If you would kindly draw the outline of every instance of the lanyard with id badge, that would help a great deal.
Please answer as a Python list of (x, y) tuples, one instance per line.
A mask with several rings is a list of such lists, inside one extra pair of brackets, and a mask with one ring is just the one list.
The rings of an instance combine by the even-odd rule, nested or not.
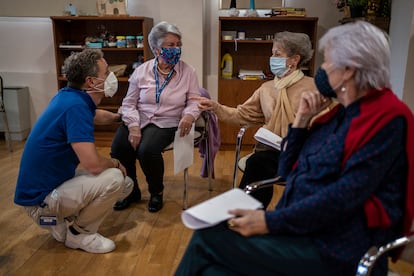
[(153, 70), (155, 79), (156, 87), (156, 103), (159, 104), (160, 100), (161, 93), (165, 87), (169, 82), (171, 79), (174, 72), (174, 67), (172, 68), (171, 69), (163, 83), (161, 84), (161, 88), (160, 86), (159, 79), (157, 71), (158, 60), (157, 59), (154, 61), (154, 65)]
[(40, 215), (39, 220), (39, 225), (42, 226), (53, 226), (57, 225), (57, 219), (56, 215)]
[[(47, 203), (43, 202), (40, 205), (41, 209), (42, 207), (41, 212), (39, 218), (39, 225), (43, 227), (54, 226), (58, 225), (57, 224), (57, 217), (55, 214), (51, 214), (49, 210), (49, 212), (46, 211), (50, 209), (49, 208), (45, 208), (49, 205)], [(58, 196), (58, 194), (56, 190), (54, 190), (51, 194), (50, 199), (53, 200), (57, 200)]]

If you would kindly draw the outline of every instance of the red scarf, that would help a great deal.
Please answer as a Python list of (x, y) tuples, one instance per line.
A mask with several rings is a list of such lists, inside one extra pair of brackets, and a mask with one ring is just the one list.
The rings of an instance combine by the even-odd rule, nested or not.
[[(412, 234), (411, 226), (414, 218), (414, 118), (413, 114), (407, 106), (397, 98), (391, 90), (387, 89), (380, 90), (382, 91), (374, 90), (370, 91), (361, 101), (360, 110), (360, 115), (352, 120), (349, 130), (345, 139), (345, 144), (344, 155), (342, 164), (343, 168), (348, 159), (357, 151), (361, 148), (381, 129), (390, 121), (399, 115), (406, 119), (406, 154), (408, 162), (408, 170), (403, 228), (401, 234), (406, 235)], [(389, 227), (391, 223), (388, 215), (379, 199), (373, 194), (364, 205), (364, 209), (367, 220), (368, 227)], [(320, 118), (314, 123), (322, 123), (328, 121), (338, 110), (334, 109)]]

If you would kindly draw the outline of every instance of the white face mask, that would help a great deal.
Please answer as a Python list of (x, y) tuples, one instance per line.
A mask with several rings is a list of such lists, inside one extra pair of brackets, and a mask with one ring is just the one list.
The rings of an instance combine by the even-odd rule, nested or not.
[[(114, 73), (112, 72), (110, 72), (110, 73), (104, 81), (104, 89), (103, 89), (96, 87), (95, 86), (95, 90), (102, 92), (104, 92), (104, 95), (107, 97), (113, 97), (116, 92), (117, 92), (118, 86), (118, 81)], [(95, 79), (101, 80), (103, 80), (99, 78), (97, 78)]]
[(290, 67), (286, 66), (286, 64), (287, 58), (283, 57), (270, 57), (270, 64), (271, 72), (278, 77), (281, 78), (287, 74), (290, 70)]

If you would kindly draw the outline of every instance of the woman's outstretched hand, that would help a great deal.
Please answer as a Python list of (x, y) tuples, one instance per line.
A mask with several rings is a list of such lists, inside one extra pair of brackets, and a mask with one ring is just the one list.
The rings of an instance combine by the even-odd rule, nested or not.
[(190, 99), (199, 101), (198, 102), (198, 108), (202, 111), (210, 110), (214, 110), (216, 108), (217, 104), (218, 103), (208, 98), (204, 97), (190, 97)]

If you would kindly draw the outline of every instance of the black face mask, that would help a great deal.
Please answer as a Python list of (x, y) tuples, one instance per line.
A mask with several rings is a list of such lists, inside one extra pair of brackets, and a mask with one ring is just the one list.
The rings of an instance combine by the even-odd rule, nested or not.
[(323, 96), (331, 98), (335, 98), (338, 96), (337, 95), (335, 91), (330, 84), (328, 78), (326, 71), (322, 68), (320, 67), (315, 75), (314, 80), (316, 86), (318, 90)]

